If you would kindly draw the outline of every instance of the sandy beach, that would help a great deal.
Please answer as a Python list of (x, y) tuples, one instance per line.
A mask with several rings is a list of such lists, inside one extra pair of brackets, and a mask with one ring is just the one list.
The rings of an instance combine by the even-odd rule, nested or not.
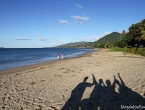
[(137, 107), (140, 105), (145, 108), (145, 57), (139, 56), (140, 55), (127, 54), (120, 52), (110, 52), (106, 49), (98, 51), (76, 58), (64, 59), (56, 61), (39, 64), (17, 68), (3, 71), (0, 71), (0, 110), (118, 110), (123, 107), (127, 107), (131, 105)]

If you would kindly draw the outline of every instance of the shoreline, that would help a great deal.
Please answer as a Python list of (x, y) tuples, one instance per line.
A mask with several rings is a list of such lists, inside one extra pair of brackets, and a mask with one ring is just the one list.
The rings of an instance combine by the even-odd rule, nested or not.
[[(90, 53), (86, 53), (82, 55), (76, 57), (66, 58), (61, 59), (57, 60), (50, 61), (46, 62), (39, 63), (37, 64), (33, 64), (24, 66), (13, 68), (4, 70), (0, 70), (0, 76), (5, 75), (7, 75), (15, 73), (24, 71), (36, 68), (43, 66), (54, 64), (60, 62), (74, 59), (83, 57), (87, 56), (91, 56), (94, 52), (88, 52)], [(96, 50), (97, 52), (100, 50)]]
[(132, 105), (138, 105), (145, 106), (145, 70), (144, 66), (145, 62), (145, 57), (140, 56), (131, 54), (125, 54), (122, 52), (109, 52), (105, 49), (99, 51), (90, 53), (76, 58), (72, 58), (60, 60), (53, 62), (45, 63), (37, 65), (31, 65), (31, 67), (24, 67), (22, 72), (22, 68), (19, 68), (21, 71), (14, 72), (13, 74), (8, 73), (8, 71), (6, 75), (0, 75), (0, 109), (5, 110), (5, 109), (12, 110), (17, 110), (21, 109), (26, 110), (66, 110), (77, 107), (85, 108), (85, 110), (92, 109), (90, 110), (99, 109), (108, 109), (108, 107), (113, 110), (114, 108), (118, 110), (121, 109), (121, 105), (129, 106)]

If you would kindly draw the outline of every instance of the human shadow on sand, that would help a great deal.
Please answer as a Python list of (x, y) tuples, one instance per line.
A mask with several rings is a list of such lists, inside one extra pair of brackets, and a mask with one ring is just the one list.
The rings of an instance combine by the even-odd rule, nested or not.
[(86, 82), (88, 78), (89, 77), (85, 77), (83, 82), (80, 83), (73, 89), (70, 97), (66, 103), (61, 110), (79, 110), (79, 108), (81, 104), (81, 99), (86, 88), (86, 87), (90, 87), (94, 84), (92, 83), (88, 83)]
[[(118, 76), (119, 80), (118, 81), (114, 75), (114, 80), (112, 84), (110, 80), (106, 80), (106, 84), (105, 85), (102, 79), (99, 79), (99, 82), (97, 82), (95, 77), (92, 74), (93, 79), (93, 83), (86, 83), (87, 78), (84, 78), (84, 82), (80, 83), (72, 92), (71, 96), (70, 97), (62, 109), (63, 110), (119, 110), (124, 109), (133, 110), (133, 108), (140, 109), (145, 109), (145, 98), (143, 97), (126, 86), (119, 73), (118, 72)], [(95, 86), (89, 98), (81, 100), (86, 87), (91, 87), (92, 85), (96, 85)], [(116, 92), (116, 86), (118, 86), (118, 92)]]

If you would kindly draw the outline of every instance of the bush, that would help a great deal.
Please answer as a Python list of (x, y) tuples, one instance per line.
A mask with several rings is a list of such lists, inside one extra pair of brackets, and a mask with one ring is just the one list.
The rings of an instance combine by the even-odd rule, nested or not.
[(123, 40), (120, 40), (122, 41), (117, 41), (119, 42), (115, 43), (115, 46), (122, 48), (127, 47), (127, 43)]
[(120, 51), (127, 53), (131, 53), (135, 54), (139, 55), (138, 54), (142, 56), (145, 56), (145, 48), (137, 48), (139, 49), (133, 48), (122, 48), (116, 47), (112, 47), (112, 49), (111, 47), (109, 51), (115, 52)]

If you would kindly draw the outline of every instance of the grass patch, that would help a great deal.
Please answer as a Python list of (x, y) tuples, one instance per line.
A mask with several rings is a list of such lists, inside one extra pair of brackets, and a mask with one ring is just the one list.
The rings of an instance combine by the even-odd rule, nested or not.
[(121, 51), (125, 53), (130, 53), (135, 54), (139, 55), (138, 54), (142, 56), (145, 56), (145, 48), (137, 48), (139, 49), (133, 48), (121, 48), (117, 47), (113, 47), (108, 50), (111, 52), (116, 52)]

